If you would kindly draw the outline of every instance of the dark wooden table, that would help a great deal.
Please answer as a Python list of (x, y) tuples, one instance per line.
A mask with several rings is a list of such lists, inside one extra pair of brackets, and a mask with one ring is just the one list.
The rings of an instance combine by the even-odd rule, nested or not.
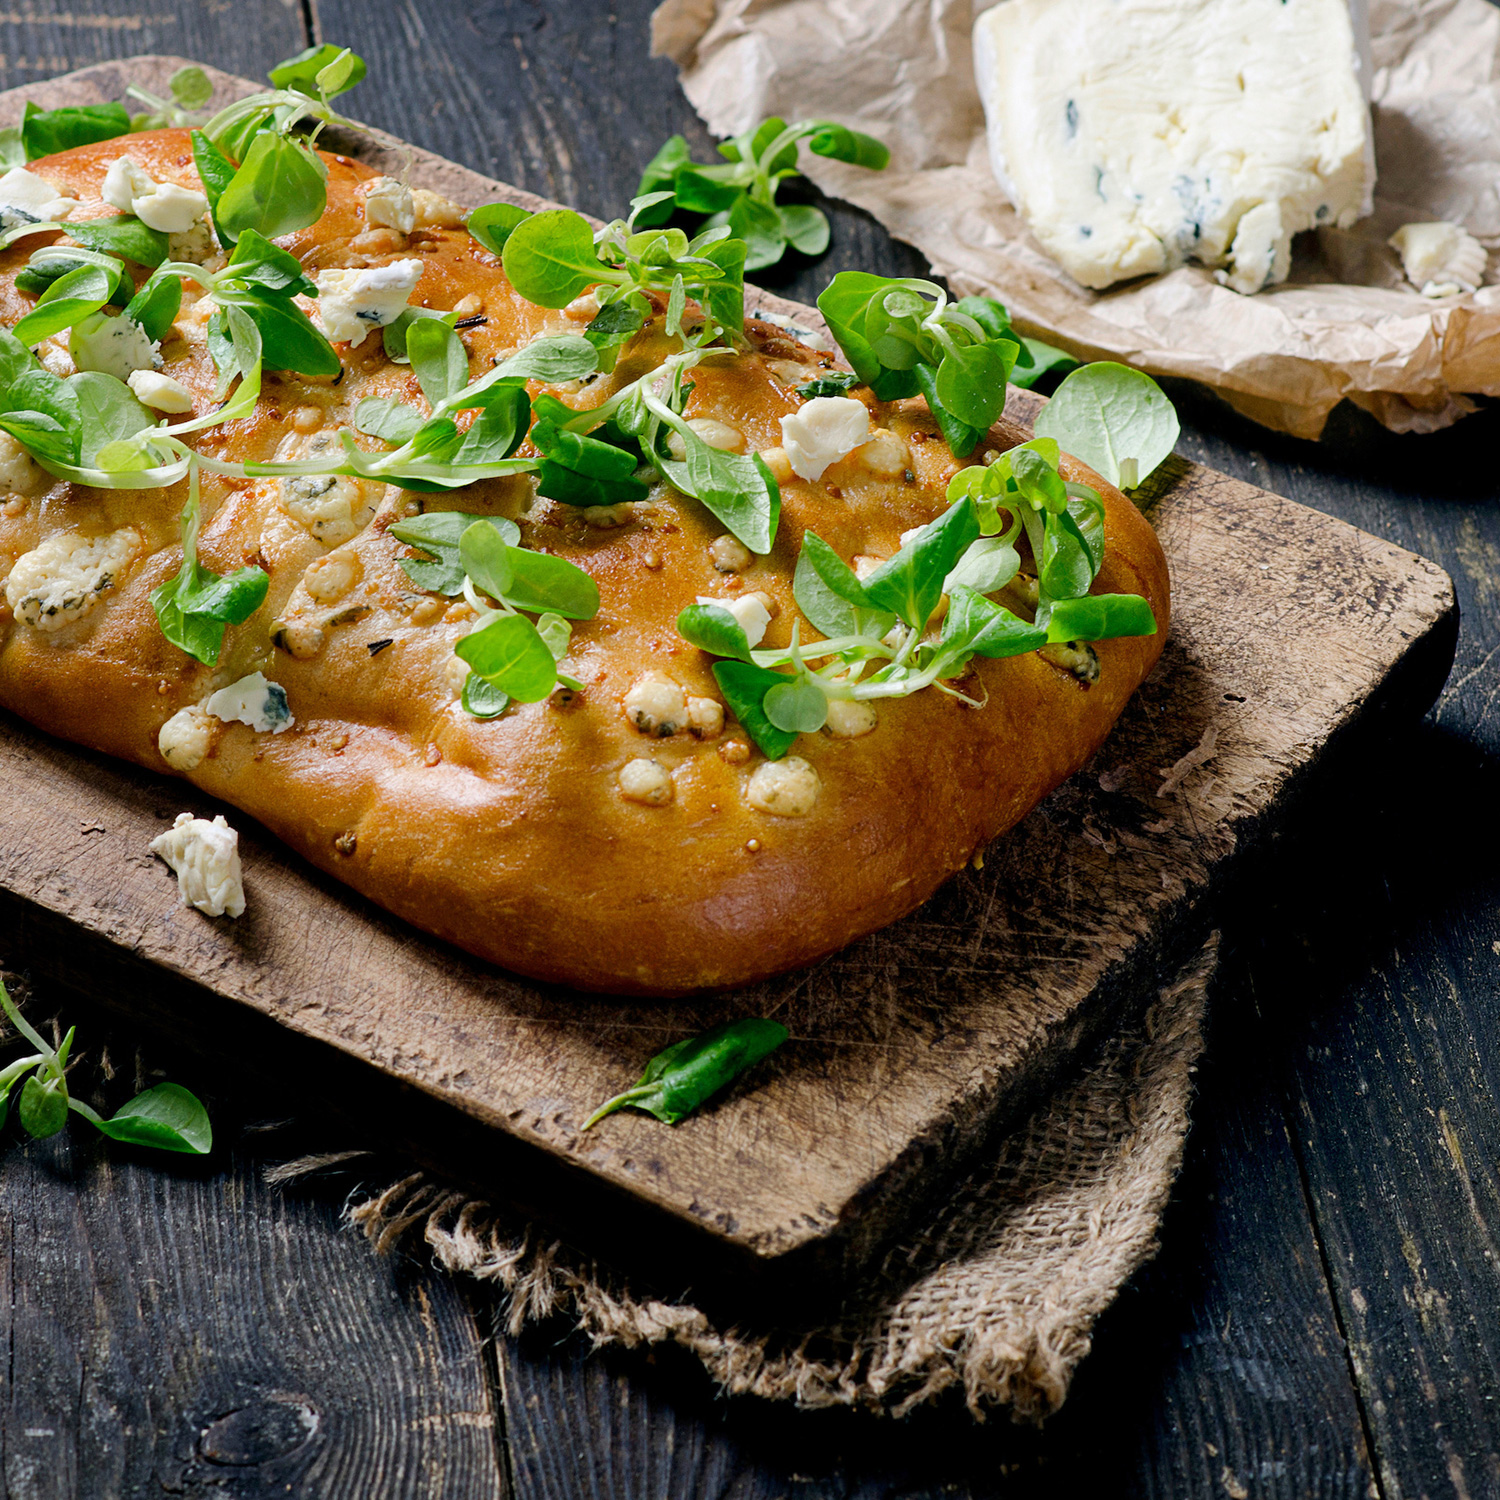
[[(521, 1500), (808, 1500), (1097, 1494), (1222, 1497), (1500, 1496), (1500, 1110), (1500, 878), (1493, 852), (1500, 834), (1500, 527), (1493, 480), (1500, 414), (1486, 410), (1439, 436), (1396, 438), (1344, 408), (1319, 446), (1273, 436), (1184, 387), (1185, 454), (1339, 516), (1439, 561), (1456, 579), (1465, 619), (1456, 670), (1435, 711), (1329, 783), (1221, 912), (1227, 947), (1186, 1165), (1163, 1230), (1163, 1250), (1105, 1317), (1065, 1410), (1039, 1434), (942, 1410), (897, 1424), (842, 1412), (800, 1413), (717, 1399), (696, 1366), (676, 1354), (595, 1356), (560, 1328), (510, 1338), (498, 1296), (404, 1258), (380, 1261), (338, 1219), (353, 1173), (289, 1194), (262, 1184), (267, 1163), (331, 1141), (316, 1098), (183, 1061), (172, 1073), (210, 1099), (223, 1145), (201, 1166), (108, 1149), (82, 1132), (0, 1151), (0, 1496), (59, 1496), (517, 1497)], [(354, 45), (371, 64), (352, 111), (417, 143), (534, 191), (603, 214), (621, 209), (646, 158), (674, 130), (709, 148), (666, 63), (646, 59), (648, 0), (466, 0), (35, 0), (0, 12), (0, 87), (139, 52), (179, 53), (254, 77), (316, 36)], [(839, 267), (919, 274), (921, 259), (857, 213), (836, 208), (833, 253), (769, 283), (809, 301)], [(52, 996), (90, 1040), (111, 1033), (84, 996)], [(27, 937), (0, 929), (0, 959), (24, 972)], [(114, 1065), (132, 1062), (116, 1026)]]

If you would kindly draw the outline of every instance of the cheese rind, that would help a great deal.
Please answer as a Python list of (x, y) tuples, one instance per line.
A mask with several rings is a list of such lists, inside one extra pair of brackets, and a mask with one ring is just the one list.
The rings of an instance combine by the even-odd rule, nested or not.
[(1347, 227), (1371, 210), (1374, 169), (1369, 113), (1359, 81), (1356, 42), (1345, 0), (1005, 0), (975, 20), (975, 63), (995, 177), (1043, 247), (1079, 282), (1096, 290), (1133, 277), (1170, 270), (1191, 260), (1220, 269), (1220, 281), (1248, 293), (1286, 279), (1292, 234), (1314, 227)]

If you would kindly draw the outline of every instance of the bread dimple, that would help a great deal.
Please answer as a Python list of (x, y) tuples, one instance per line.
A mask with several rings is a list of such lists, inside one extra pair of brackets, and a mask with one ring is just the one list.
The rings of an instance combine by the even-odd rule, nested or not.
[[(718, 737), (648, 736), (625, 716), (625, 695), (645, 673), (662, 674), (690, 696), (722, 701), (707, 658), (677, 635), (676, 615), (696, 597), (765, 593), (777, 607), (765, 644), (785, 643), (796, 614), (790, 580), (805, 529), (814, 529), (844, 556), (893, 554), (903, 532), (942, 513), (954, 461), (920, 400), (885, 405), (858, 391), (909, 459), (901, 471), (876, 476), (851, 456), (815, 483), (786, 479), (776, 547), (740, 572), (720, 572), (709, 547), (724, 530), (700, 504), (659, 487), (625, 527), (600, 529), (574, 507), (537, 499), (524, 476), (426, 497), (377, 486), (358, 533), (329, 543), (284, 508), (277, 481), (203, 479), (202, 559), (218, 572), (258, 562), (272, 579), (265, 608), (229, 633), (218, 668), (201, 667), (162, 638), (147, 596), (179, 566), (177, 530), (186, 488), (103, 492), (52, 483), (18, 515), (0, 514), (0, 576), (49, 534), (139, 529), (141, 558), (78, 623), (48, 634), (5, 618), (0, 627), (0, 701), (44, 728), (170, 775), (156, 742), (163, 723), (215, 687), (258, 669), (284, 686), (297, 723), (281, 735), (228, 724), (189, 780), (256, 817), (317, 865), (409, 920), (513, 970), (582, 987), (669, 994), (742, 982), (809, 961), (905, 913), (1090, 756), (1160, 652), (1168, 617), (1167, 567), (1153, 533), (1127, 499), (1070, 459), (1064, 473), (1096, 486), (1106, 503), (1107, 554), (1095, 591), (1144, 593), (1161, 624), (1156, 637), (1099, 642), (1100, 680), (1088, 687), (1035, 655), (975, 663), (965, 688), (980, 709), (933, 690), (879, 703), (876, 729), (857, 738), (802, 735), (791, 752), (812, 765), (820, 787), (812, 810), (794, 818), (755, 809), (747, 789), (763, 759), (731, 717)], [(459, 707), (450, 666), (467, 608), (416, 589), (398, 566), (410, 553), (386, 528), (423, 506), (516, 518), (526, 545), (567, 557), (594, 577), (602, 599), (597, 619), (575, 623), (569, 669), (585, 687), (479, 722)], [(477, 296), (486, 322), (463, 333), (475, 375), (537, 333), (579, 331), (580, 322), (520, 300), (491, 256), (461, 229), (369, 236), (356, 191), (368, 168), (329, 157), (328, 210), (318, 225), (281, 241), (312, 270), (419, 256), (425, 269), (412, 301), (444, 309)], [(338, 381), (270, 374), (253, 418), (203, 435), (200, 446), (230, 461), (268, 460), (284, 448), (350, 425), (355, 404), (369, 394), (420, 402), (411, 370), (388, 362), (377, 335), (348, 351)], [(696, 370), (688, 417), (715, 417), (743, 434), (746, 452), (776, 447), (798, 373), (830, 362), (765, 325), (751, 325), (758, 352)], [(92, 208), (107, 164), (126, 150), (152, 175), (195, 185), (186, 132), (164, 131), (81, 149), (32, 166)], [(217, 379), (190, 299), (162, 350), (166, 371), (208, 402)], [(653, 806), (620, 795), (620, 769), (642, 758), (671, 774), (672, 800)], [(562, 398), (591, 406), (660, 355), (645, 339), (607, 376)], [(0, 275), (0, 318), (10, 325), (31, 305)], [(986, 444), (1003, 450), (1029, 435), (1002, 421)], [(14, 273), (35, 241), (0, 257), (0, 271)]]

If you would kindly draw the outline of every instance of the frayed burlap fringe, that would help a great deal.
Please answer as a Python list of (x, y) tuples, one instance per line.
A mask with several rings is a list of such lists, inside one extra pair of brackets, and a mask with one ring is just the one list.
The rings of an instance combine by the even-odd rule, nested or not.
[[(506, 1291), (512, 1332), (557, 1314), (568, 1317), (599, 1346), (674, 1343), (692, 1352), (727, 1393), (793, 1401), (804, 1407), (857, 1406), (899, 1416), (957, 1386), (975, 1417), (1007, 1405), (1016, 1420), (1039, 1421), (1061, 1405), (1075, 1369), (1090, 1348), (1093, 1324), (1127, 1278), (1156, 1250), (1156, 1232), (1178, 1168), (1188, 1121), (1191, 1071), (1201, 1046), (1201, 1019), (1217, 941), (1212, 938), (1186, 970), (1069, 1085), (1063, 1087), (1005, 1139), (997, 1156), (976, 1168), (952, 1195), (943, 1214), (889, 1254), (846, 1294), (836, 1319), (810, 1330), (721, 1325), (693, 1305), (634, 1295), (627, 1281), (538, 1228), (417, 1173), (347, 1207), (346, 1214), (382, 1253), (420, 1236), (442, 1267), (496, 1283)], [(350, 1152), (289, 1163), (272, 1174), (283, 1182), (350, 1156)]]

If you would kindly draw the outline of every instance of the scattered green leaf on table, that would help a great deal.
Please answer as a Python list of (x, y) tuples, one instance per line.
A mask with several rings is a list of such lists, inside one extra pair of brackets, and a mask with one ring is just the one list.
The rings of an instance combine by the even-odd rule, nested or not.
[(676, 1124), (730, 1082), (782, 1044), (790, 1034), (780, 1022), (757, 1018), (742, 1018), (673, 1044), (650, 1059), (637, 1085), (603, 1104), (581, 1127), (587, 1131), (609, 1114), (626, 1107), (641, 1109), (667, 1124)]

